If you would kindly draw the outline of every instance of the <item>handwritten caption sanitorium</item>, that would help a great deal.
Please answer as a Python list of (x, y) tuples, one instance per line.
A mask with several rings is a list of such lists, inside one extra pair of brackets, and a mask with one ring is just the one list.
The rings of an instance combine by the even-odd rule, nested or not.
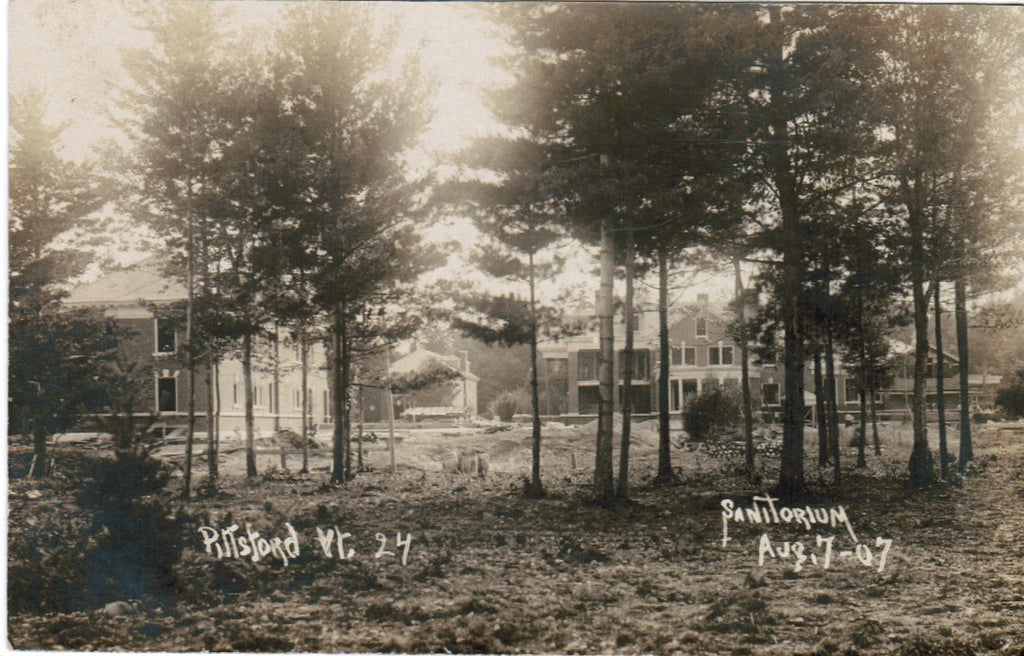
[(759, 566), (763, 566), (768, 559), (792, 560), (794, 572), (799, 572), (808, 564), (828, 569), (836, 562), (852, 558), (864, 567), (874, 567), (881, 573), (885, 567), (894, 540), (879, 536), (874, 539), (875, 550), (858, 539), (844, 506), (822, 507), (799, 507), (777, 506), (779, 499), (764, 494), (752, 497), (750, 506), (740, 508), (734, 500), (726, 498), (721, 501), (722, 537), (722, 548), (726, 547), (733, 538), (729, 534), (730, 526), (741, 525), (759, 526), (784, 525), (791, 524), (802, 528), (808, 532), (816, 528), (845, 529), (852, 543), (849, 549), (842, 548), (842, 544), (837, 545), (835, 535), (815, 534), (813, 541), (773, 541), (767, 531), (762, 532), (756, 541)]

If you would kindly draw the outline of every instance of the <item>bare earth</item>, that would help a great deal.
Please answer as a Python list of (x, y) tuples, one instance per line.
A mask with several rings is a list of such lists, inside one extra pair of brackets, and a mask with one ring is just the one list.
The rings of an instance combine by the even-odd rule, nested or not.
[[(1024, 444), (1019, 436), (976, 430), (976, 464), (960, 486), (946, 484), (918, 493), (903, 484), (910, 431), (885, 428), (882, 458), (869, 454), (869, 469), (855, 470), (853, 449), (845, 450), (843, 487), (836, 493), (808, 460), (811, 496), (778, 507), (844, 508), (862, 546), (856, 548), (844, 527), (731, 524), (731, 542), (722, 547), (722, 498), (745, 508), (777, 478), (775, 459), (759, 457), (764, 482), (754, 485), (737, 475), (739, 461), (673, 450), (682, 483), (658, 488), (649, 484), (656, 460), (656, 434), (645, 424), (632, 445), (632, 503), (608, 510), (587, 504), (593, 457), (593, 431), (557, 426), (545, 431), (543, 473), (549, 496), (539, 501), (522, 498), (522, 480), (529, 467), (529, 427), (486, 434), (481, 430), (402, 431), (397, 450), (399, 472), (391, 475), (384, 442), (364, 446), (366, 471), (342, 488), (327, 485), (326, 454), (313, 456), (310, 474), (281, 470), (278, 456), (260, 456), (260, 468), (278, 467), (249, 483), (242, 476), (243, 452), (226, 454), (219, 488), (177, 512), (183, 551), (168, 579), (115, 599), (96, 596), (76, 605), (75, 589), (54, 580), (84, 564), (104, 526), (79, 499), (90, 473), (76, 464), (110, 450), (82, 445), (57, 447), (59, 471), (54, 481), (41, 483), (23, 478), (28, 456), (23, 447), (10, 448), (9, 542), (11, 594), (38, 594), (36, 610), (12, 602), (7, 638), (15, 648), (78, 650), (738, 654), (931, 654), (1018, 653), (1024, 646)], [(300, 554), (284, 565), (274, 552), (260, 559), (223, 557), (205, 552), (201, 527), (249, 526), (265, 537), (287, 537), (286, 521), (297, 531)], [(450, 471), (458, 453), (485, 453), (489, 471), (484, 478)], [(344, 560), (324, 555), (317, 528), (347, 533)], [(818, 560), (800, 566), (780, 551), (784, 542), (801, 542)], [(835, 537), (831, 563), (826, 570), (817, 537)], [(762, 534), (767, 534), (776, 553), (757, 565)], [(84, 573), (81, 585), (110, 586), (104, 573)], [(877, 537), (894, 540), (882, 567)], [(180, 476), (158, 497), (175, 498)], [(395, 538), (408, 541), (407, 563)]]

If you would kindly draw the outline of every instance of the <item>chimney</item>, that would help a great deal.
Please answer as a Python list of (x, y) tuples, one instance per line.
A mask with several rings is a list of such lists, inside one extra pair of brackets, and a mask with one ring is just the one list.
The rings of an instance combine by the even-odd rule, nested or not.
[(469, 371), (468, 351), (464, 350), (459, 351), (460, 366), (460, 372), (468, 373)]
[(699, 293), (697, 296), (697, 303), (702, 306), (708, 305), (709, 300), (709, 295), (706, 293)]

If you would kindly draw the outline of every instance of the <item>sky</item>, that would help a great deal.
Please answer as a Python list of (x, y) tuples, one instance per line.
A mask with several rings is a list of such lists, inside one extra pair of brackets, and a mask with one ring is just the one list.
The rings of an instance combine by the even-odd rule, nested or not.
[[(99, 143), (118, 134), (104, 116), (116, 90), (126, 79), (121, 65), (124, 49), (145, 43), (145, 35), (135, 26), (131, 13), (147, 6), (139, 0), (11, 0), (9, 4), (9, 84), (12, 95), (28, 89), (44, 90), (50, 103), (46, 119), (54, 123), (65, 122), (64, 155), (73, 160), (84, 160)], [(458, 2), (416, 3), (375, 3), (380, 13), (395, 16), (402, 22), (403, 43), (437, 79), (436, 100), (442, 109), (423, 139), (424, 151), (452, 151), (469, 143), (473, 136), (496, 128), (483, 100), (487, 89), (509, 80), (509, 76), (490, 60), (501, 51), (501, 43), (479, 15), (482, 3)], [(284, 3), (251, 0), (219, 2), (229, 15), (229, 28), (257, 32), (268, 32)], [(596, 288), (596, 258), (580, 246), (568, 245), (565, 250), (572, 261), (557, 285), (546, 286), (544, 292), (556, 297), (565, 287)], [(110, 249), (123, 264), (144, 256), (130, 230), (110, 234)], [(433, 233), (460, 241), (468, 251), (477, 238), (469, 220), (453, 217)], [(681, 300), (692, 300), (698, 292), (729, 290), (731, 282), (704, 275)], [(449, 267), (434, 274), (434, 278), (468, 277), (469, 268), (458, 257)], [(117, 217), (124, 224), (132, 225), (130, 217)]]

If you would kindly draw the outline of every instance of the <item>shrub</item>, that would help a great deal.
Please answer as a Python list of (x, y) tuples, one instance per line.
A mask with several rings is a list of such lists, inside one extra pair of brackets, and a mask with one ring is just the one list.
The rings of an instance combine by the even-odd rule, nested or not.
[(739, 389), (723, 388), (716, 384), (706, 385), (700, 395), (688, 395), (685, 400), (683, 415), (683, 427), (693, 441), (701, 441), (719, 437), (724, 431), (738, 427), (742, 415)]
[(995, 402), (1005, 417), (1012, 420), (1024, 418), (1024, 369), (1016, 372), (1015, 376), (1009, 380), (1007, 386), (997, 391)]
[(488, 409), (492, 416), (498, 417), (503, 422), (511, 422), (515, 414), (521, 412), (526, 412), (531, 406), (531, 402), (529, 394), (524, 389), (514, 389), (501, 392), (489, 404)]

